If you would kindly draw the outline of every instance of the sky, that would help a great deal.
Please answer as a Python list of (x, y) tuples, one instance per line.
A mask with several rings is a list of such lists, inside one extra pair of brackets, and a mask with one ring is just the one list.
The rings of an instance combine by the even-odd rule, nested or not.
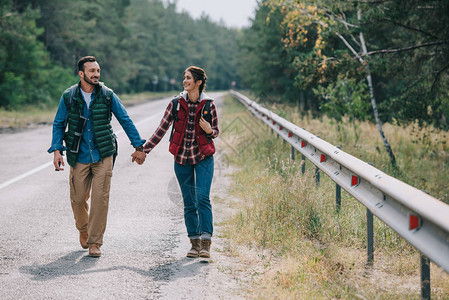
[[(212, 21), (219, 22), (223, 20), (228, 27), (238, 28), (247, 27), (252, 23), (248, 19), (254, 17), (256, 6), (257, 8), (257, 0), (177, 0), (177, 8), (179, 12), (186, 11), (195, 19), (199, 18), (203, 12), (208, 15)], [(168, 1), (173, 2), (176, 0), (165, 0)]]

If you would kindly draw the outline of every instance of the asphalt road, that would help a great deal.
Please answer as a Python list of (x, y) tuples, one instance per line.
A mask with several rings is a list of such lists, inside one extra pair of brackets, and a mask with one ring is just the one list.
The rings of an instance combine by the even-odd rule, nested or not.
[[(126, 135), (116, 121), (113, 127), (119, 138), (119, 153), (113, 173), (108, 221), (101, 258), (92, 258), (80, 247), (69, 200), (68, 165), (63, 172), (55, 172), (51, 164), (52, 156), (46, 152), (51, 142), (51, 126), (42, 126), (37, 129), (11, 134), (0, 134), (0, 299), (173, 299), (234, 298), (231, 291), (238, 289), (228, 275), (218, 271), (214, 262), (221, 254), (212, 252), (212, 261), (185, 258), (189, 243), (183, 221), (182, 204), (177, 183), (173, 171), (173, 157), (168, 151), (168, 134), (148, 157), (143, 167), (131, 163), (130, 155), (133, 149)], [(163, 99), (128, 108), (128, 112), (136, 125), (143, 138), (148, 138), (155, 129), (169, 100)], [(221, 107), (223, 93), (212, 94)], [(216, 238), (212, 248), (221, 243)]]

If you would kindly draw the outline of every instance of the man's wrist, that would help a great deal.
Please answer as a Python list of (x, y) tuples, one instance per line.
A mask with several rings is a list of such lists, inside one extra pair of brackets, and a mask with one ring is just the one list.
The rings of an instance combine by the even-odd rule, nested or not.
[(56, 150), (52, 153), (55, 154), (60, 154), (61, 156), (65, 155), (63, 153), (63, 150)]
[(138, 146), (140, 147), (136, 147), (135, 150), (140, 152), (144, 152), (143, 146)]

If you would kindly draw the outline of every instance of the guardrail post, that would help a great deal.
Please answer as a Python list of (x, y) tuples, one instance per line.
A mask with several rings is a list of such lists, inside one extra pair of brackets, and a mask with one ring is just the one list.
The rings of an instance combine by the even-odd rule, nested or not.
[(422, 254), (421, 255), (421, 299), (431, 300), (431, 296), (430, 277), (430, 262), (429, 258), (428, 258)]
[(302, 156), (302, 174), (306, 173), (305, 172), (305, 163), (306, 163), (305, 159), (305, 155), (303, 153)]
[(373, 216), (372, 212), (368, 209), (367, 210), (367, 252), (368, 256), (367, 263), (368, 265), (372, 265), (374, 256), (373, 253), (374, 252), (373, 247)]
[(291, 158), (294, 162), (295, 158), (295, 149), (292, 145), (291, 147)]
[(336, 186), (336, 208), (337, 212), (340, 212), (341, 206), (341, 188), (337, 183)]
[(317, 166), (315, 171), (316, 181), (316, 185), (318, 186), (320, 182), (320, 172), (319, 172), (320, 170)]
[[(339, 213), (341, 208), (341, 188), (337, 183), (336, 186), (336, 209), (337, 213)], [(339, 149), (341, 149), (341, 147), (339, 146), (336, 147)]]

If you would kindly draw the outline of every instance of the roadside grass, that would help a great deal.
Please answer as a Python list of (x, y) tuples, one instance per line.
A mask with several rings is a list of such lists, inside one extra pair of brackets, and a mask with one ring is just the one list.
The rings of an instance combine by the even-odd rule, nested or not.
[[(420, 255), (416, 250), (381, 221), (374, 217), (374, 266), (366, 265), (366, 208), (342, 190), (341, 210), (337, 212), (335, 206), (335, 183), (322, 173), (320, 183), (316, 185), (313, 166), (306, 162), (306, 174), (301, 174), (301, 160), (292, 161), (290, 157), (290, 146), (271, 133), (271, 129), (252, 117), (242, 105), (228, 96), (225, 101), (221, 125), (223, 138), (233, 154), (227, 156), (228, 162), (238, 170), (233, 175), (232, 195), (242, 200), (235, 216), (225, 222), (226, 228), (225, 234), (234, 244), (233, 251), (253, 263), (261, 265), (261, 269), (252, 276), (256, 288), (248, 292), (250, 297), (260, 299), (349, 298), (420, 299)], [(303, 117), (294, 109), (277, 105), (269, 108), (296, 124), (336, 145), (343, 145), (343, 150), (388, 171), (388, 159), (379, 145), (375, 143), (377, 129), (369, 124), (358, 124), (361, 132), (359, 142), (352, 147), (351, 132), (338, 132), (328, 119), (313, 119), (308, 116)], [(401, 162), (404, 157), (412, 161), (423, 159), (430, 160), (421, 164), (420, 176), (425, 176), (426, 181), (433, 181), (433, 177), (444, 176), (440, 171), (432, 169), (437, 165), (442, 168), (442, 162), (434, 164), (419, 144), (408, 142), (411, 128), (386, 126), (393, 148), (399, 140), (403, 144), (395, 152), (401, 167), (401, 177), (407, 177), (408, 172), (415, 172), (417, 167), (410, 163)], [(432, 297), (449, 298), (449, 276), (432, 263), (431, 270)], [(441, 143), (438, 147), (438, 158), (448, 159), (447, 146)], [(439, 184), (425, 186), (438, 192)], [(240, 249), (243, 244), (248, 251)], [(399, 153), (407, 150), (407, 154)]]
[(10, 110), (0, 109), (0, 129), (15, 129), (24, 128), (32, 125), (39, 124), (49, 124), (53, 119), (55, 115), (56, 108), (52, 109), (26, 106), (21, 108), (20, 110), (8, 111)]
[[(37, 125), (44, 124), (50, 124), (53, 122), (59, 102), (47, 107), (35, 106), (24, 106), (17, 110), (10, 110), (0, 109), (0, 130), (6, 130), (4, 129), (15, 130)], [(148, 92), (133, 94), (124, 94), (119, 96), (125, 106), (130, 106), (142, 103), (148, 101), (176, 95), (177, 91), (172, 91), (170, 92)]]

